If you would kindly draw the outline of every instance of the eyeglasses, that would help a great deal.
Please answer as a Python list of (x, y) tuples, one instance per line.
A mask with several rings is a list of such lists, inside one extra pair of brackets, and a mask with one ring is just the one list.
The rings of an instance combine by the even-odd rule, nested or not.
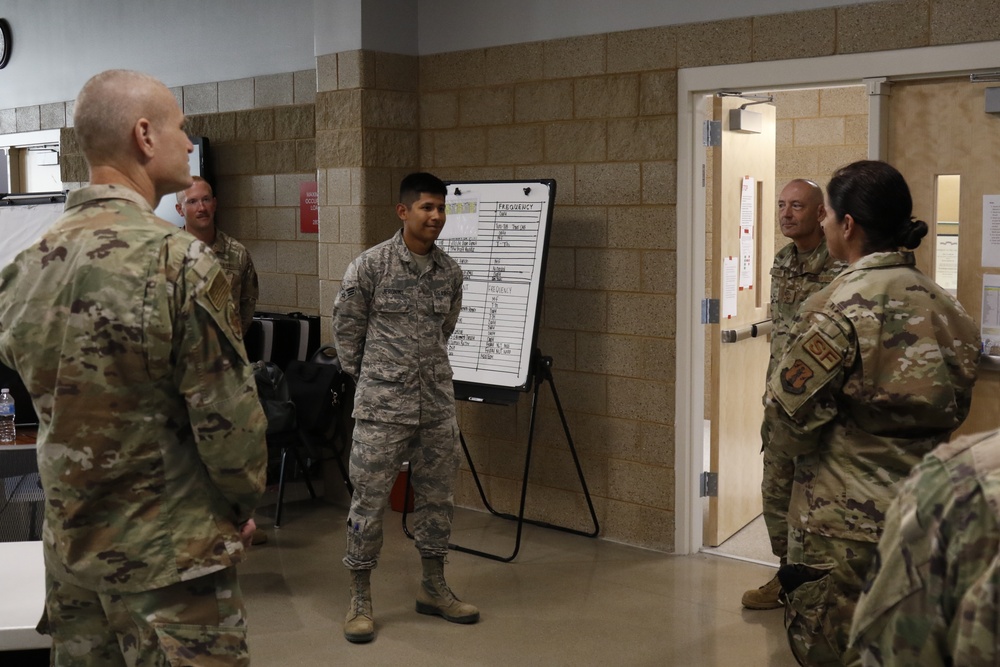
[(183, 202), (185, 206), (197, 206), (199, 203), (206, 207), (210, 205), (215, 198), (211, 196), (207, 196), (199, 199), (187, 199)]

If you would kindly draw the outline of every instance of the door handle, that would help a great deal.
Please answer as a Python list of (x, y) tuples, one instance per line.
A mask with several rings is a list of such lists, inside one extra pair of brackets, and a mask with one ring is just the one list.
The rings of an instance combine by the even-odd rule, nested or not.
[(721, 337), (722, 343), (735, 343), (748, 338), (755, 338), (760, 336), (764, 336), (770, 333), (773, 327), (772, 320), (768, 319), (739, 329), (730, 329), (721, 331)]

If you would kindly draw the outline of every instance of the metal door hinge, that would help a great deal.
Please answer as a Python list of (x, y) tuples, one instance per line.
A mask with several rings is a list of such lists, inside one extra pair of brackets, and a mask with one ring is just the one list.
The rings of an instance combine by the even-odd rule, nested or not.
[(706, 147), (715, 147), (721, 145), (722, 131), (722, 122), (713, 120), (705, 120), (703, 127), (703, 145)]
[(700, 497), (718, 497), (718, 473), (714, 472), (702, 472), (700, 480)]
[(701, 301), (701, 324), (718, 324), (720, 321), (720, 303), (719, 299), (706, 298)]

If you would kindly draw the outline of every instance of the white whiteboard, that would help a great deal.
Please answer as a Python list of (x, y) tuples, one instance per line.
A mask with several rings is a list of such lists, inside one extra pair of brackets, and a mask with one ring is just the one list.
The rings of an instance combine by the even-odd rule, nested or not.
[(526, 390), (531, 379), (531, 366), (537, 334), (540, 304), (556, 183), (552, 180), (477, 182), (448, 182), (446, 225), (437, 244), (461, 266), (464, 276), (462, 311), (455, 331), (449, 341), (448, 351), (455, 382), (518, 390)]
[(17, 205), (0, 205), (0, 263), (0, 267), (4, 267), (12, 261), (21, 250), (27, 248), (49, 228), (64, 211), (64, 203), (49, 203), (45, 204)]

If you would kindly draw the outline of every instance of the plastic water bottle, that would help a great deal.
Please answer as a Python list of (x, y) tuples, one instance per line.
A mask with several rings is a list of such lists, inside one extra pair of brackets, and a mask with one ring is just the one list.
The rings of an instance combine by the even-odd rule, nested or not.
[(14, 443), (16, 438), (15, 417), (15, 402), (8, 387), (0, 390), (0, 443), (5, 444)]

